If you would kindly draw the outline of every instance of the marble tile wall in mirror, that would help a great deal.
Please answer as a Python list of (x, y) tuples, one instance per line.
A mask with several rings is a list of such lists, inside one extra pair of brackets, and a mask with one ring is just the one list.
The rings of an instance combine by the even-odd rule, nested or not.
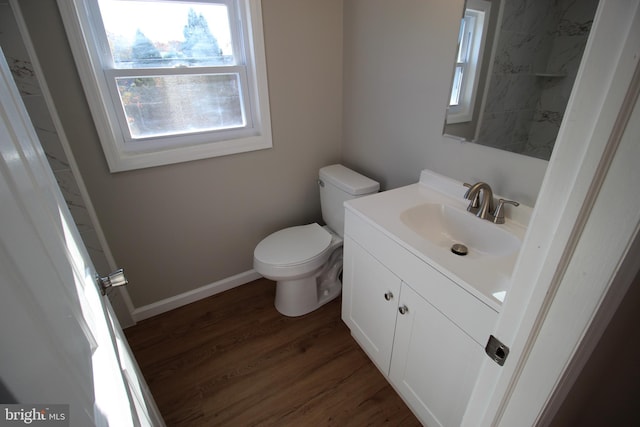
[[(500, 5), (502, 9), (501, 20), (498, 24), (490, 66), (486, 76), (488, 87), (483, 98), (483, 106), (473, 139), (474, 142), (530, 156), (549, 160), (580, 63), (598, 4), (598, 0), (502, 0)], [(468, 136), (456, 134), (455, 126), (445, 125), (445, 133), (469, 140)]]

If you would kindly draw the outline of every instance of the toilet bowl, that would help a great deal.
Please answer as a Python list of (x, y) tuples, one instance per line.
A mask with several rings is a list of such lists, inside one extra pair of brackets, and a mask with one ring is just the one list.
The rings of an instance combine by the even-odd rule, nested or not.
[(263, 276), (277, 282), (276, 288), (275, 307), (283, 315), (292, 317), (304, 315), (315, 310), (341, 294), (342, 252), (344, 220), (343, 202), (357, 197), (377, 192), (380, 184), (341, 165), (331, 165), (321, 169), (318, 183), (320, 187), (322, 212), (327, 225), (323, 226), (316, 223), (286, 228), (275, 232), (262, 240), (256, 247), (254, 253), (254, 269)]

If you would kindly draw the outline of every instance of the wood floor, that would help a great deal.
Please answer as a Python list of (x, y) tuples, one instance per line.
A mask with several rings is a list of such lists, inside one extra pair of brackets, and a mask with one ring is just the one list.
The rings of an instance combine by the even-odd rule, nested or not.
[(125, 331), (131, 347), (168, 426), (379, 426), (420, 426), (419, 422), (352, 338), (348, 329), (340, 319), (340, 298), (312, 313), (298, 318), (288, 318), (279, 314), (273, 306), (276, 283), (262, 279), (141, 322)]

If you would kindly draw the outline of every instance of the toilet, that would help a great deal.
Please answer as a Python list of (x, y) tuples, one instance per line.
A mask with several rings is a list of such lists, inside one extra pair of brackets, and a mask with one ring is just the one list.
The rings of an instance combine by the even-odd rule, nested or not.
[(310, 313), (341, 294), (342, 250), (344, 227), (344, 201), (374, 193), (379, 190), (379, 183), (339, 164), (320, 168), (318, 181), (323, 220), (327, 223), (324, 227), (316, 223), (291, 227), (278, 231), (264, 238), (256, 247), (254, 253), (254, 269), (263, 276), (276, 282), (275, 308), (283, 315), (293, 317)]

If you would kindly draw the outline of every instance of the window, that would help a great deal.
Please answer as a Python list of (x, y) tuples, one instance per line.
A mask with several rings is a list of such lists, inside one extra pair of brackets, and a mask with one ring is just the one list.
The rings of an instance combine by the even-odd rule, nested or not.
[(490, 3), (483, 0), (468, 0), (464, 16), (461, 21), (458, 44), (458, 49), (454, 71), (453, 82), (447, 117), (447, 123), (460, 123), (472, 120), (474, 106), (484, 42), (486, 37), (486, 30), (489, 17)]
[(111, 172), (161, 165), (272, 147), (260, 5), (260, 0), (58, 0), (78, 69)]

